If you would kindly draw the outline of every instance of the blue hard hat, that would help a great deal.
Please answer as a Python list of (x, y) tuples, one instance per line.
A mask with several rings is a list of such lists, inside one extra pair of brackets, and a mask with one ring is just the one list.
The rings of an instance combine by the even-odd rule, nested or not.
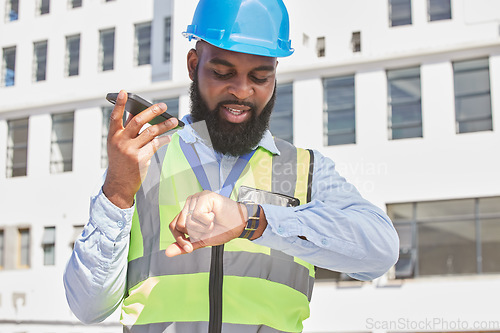
[(287, 10), (282, 0), (200, 0), (195, 11), (192, 23), (183, 34), (186, 38), (205, 41), (217, 47), (232, 51), (272, 57), (285, 57), (291, 55), (293, 51), (289, 37), (289, 19)]

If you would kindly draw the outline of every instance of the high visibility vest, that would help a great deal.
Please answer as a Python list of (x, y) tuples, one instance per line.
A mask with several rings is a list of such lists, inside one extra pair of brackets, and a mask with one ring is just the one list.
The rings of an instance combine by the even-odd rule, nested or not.
[[(183, 207), (187, 197), (203, 190), (198, 181), (179, 144), (180, 137), (176, 133), (167, 147), (163, 147), (154, 155), (145, 180), (136, 196), (136, 205), (131, 228), (127, 278), (127, 294), (122, 305), (121, 320), (125, 332), (213, 332), (217, 331), (230, 332), (302, 332), (302, 321), (309, 317), (309, 306), (314, 280), (314, 266), (300, 259), (270, 248), (258, 245), (246, 239), (235, 239), (221, 246), (201, 248), (191, 253), (170, 258), (165, 255), (164, 250), (175, 241), (169, 229), (169, 224)], [(237, 201), (240, 189), (250, 188), (292, 196), (299, 199), (302, 204), (310, 201), (312, 169), (312, 152), (297, 148), (282, 140), (274, 139), (281, 155), (273, 155), (268, 151), (259, 147), (249, 161), (236, 183), (230, 197)], [(257, 195), (255, 201), (267, 201)]]

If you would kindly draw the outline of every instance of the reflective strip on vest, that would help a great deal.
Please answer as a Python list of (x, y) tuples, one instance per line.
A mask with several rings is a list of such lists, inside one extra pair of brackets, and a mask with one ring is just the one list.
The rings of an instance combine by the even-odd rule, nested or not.
[[(157, 323), (141, 325), (124, 326), (123, 332), (126, 333), (177, 333), (181, 332), (190, 333), (198, 333), (196, 332), (204, 333), (208, 332), (208, 322), (168, 322), (164, 323)], [(278, 333), (283, 332), (267, 326), (261, 325), (243, 325), (239, 324), (223, 323), (222, 326), (222, 332), (227, 333), (270, 333)]]
[[(134, 213), (131, 232), (127, 286), (128, 294), (123, 303), (121, 321), (129, 332), (183, 332), (186, 326), (186, 332), (206, 332), (209, 316), (209, 277), (211, 257), (211, 248), (200, 249), (192, 253), (171, 258), (165, 257), (164, 250), (174, 241), (168, 226), (184, 205), (186, 199), (189, 195), (203, 191), (179, 146), (179, 138), (176, 133), (169, 145), (161, 148), (153, 158), (151, 165), (136, 198), (136, 209)], [(243, 239), (235, 239), (225, 244), (224, 250), (223, 305), (222, 320), (227, 332), (278, 332), (297, 332), (302, 330), (302, 321), (309, 316), (309, 303), (314, 281), (314, 266), (300, 259)], [(231, 198), (236, 201), (239, 187), (243, 185), (250, 187), (297, 197), (301, 203), (306, 203), (309, 183), (309, 154), (306, 150), (297, 149), (288, 143), (277, 139), (276, 144), (281, 154), (273, 156), (266, 150), (259, 147), (235, 185)], [(271, 297), (272, 302), (262, 301)]]

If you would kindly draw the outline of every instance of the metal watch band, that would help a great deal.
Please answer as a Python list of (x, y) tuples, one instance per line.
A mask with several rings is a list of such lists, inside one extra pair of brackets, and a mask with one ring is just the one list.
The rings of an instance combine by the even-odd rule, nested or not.
[(245, 229), (243, 231), (239, 237), (240, 238), (244, 238), (249, 239), (253, 236), (259, 225), (260, 213), (260, 207), (258, 204), (249, 202), (240, 202), (242, 203), (246, 206), (247, 212), (247, 221)]

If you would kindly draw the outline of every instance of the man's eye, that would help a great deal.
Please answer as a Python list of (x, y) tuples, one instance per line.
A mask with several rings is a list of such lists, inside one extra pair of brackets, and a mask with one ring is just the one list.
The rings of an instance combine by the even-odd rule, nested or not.
[(227, 79), (231, 77), (232, 73), (229, 73), (223, 74), (216, 71), (213, 71), (215, 77), (219, 79)]
[(260, 78), (253, 76), (252, 75), (252, 80), (257, 83), (262, 84), (267, 82), (268, 80), (267, 76), (266, 78)]

